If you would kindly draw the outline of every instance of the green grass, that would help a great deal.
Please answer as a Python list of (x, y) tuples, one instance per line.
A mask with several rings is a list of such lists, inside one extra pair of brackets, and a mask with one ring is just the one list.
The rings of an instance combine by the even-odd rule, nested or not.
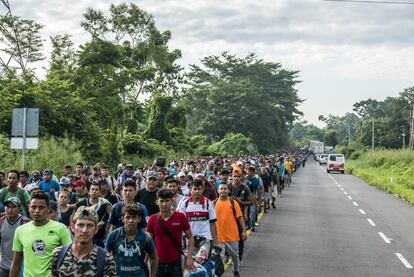
[(355, 160), (347, 160), (346, 171), (361, 178), (370, 184), (379, 188), (391, 194), (395, 194), (404, 199), (409, 203), (414, 204), (414, 152), (409, 150), (380, 150), (372, 152), (368, 151)]

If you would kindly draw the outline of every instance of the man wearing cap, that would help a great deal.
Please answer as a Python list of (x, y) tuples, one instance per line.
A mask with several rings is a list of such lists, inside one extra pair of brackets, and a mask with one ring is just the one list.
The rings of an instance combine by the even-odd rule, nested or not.
[(121, 187), (124, 181), (128, 179), (134, 179), (132, 180), (136, 181), (136, 179), (133, 174), (134, 174), (134, 168), (132, 164), (127, 164), (125, 167), (124, 173), (122, 173), (120, 177), (120, 181), (119, 183)]
[(177, 175), (177, 176), (179, 184), (179, 188), (180, 188), (182, 193), (184, 197), (188, 197), (190, 192), (189, 185), (186, 174), (182, 171)]
[(59, 186), (58, 182), (52, 179), (53, 175), (53, 171), (50, 169), (45, 169), (43, 173), (44, 180), (40, 182), (39, 182), (38, 186), (49, 195), (49, 199), (52, 201), (56, 201), (54, 194), (55, 192), (60, 190), (60, 186)]
[(88, 195), (86, 189), (86, 183), (81, 179), (77, 179), (74, 184), (75, 194), (75, 203), (85, 198), (88, 198)]
[(23, 189), (18, 187), (18, 181), (20, 177), (20, 175), (19, 171), (15, 170), (11, 170), (8, 174), (7, 183), (8, 184), (6, 188), (2, 188), (0, 191), (0, 204), (2, 204), (11, 197), (15, 197), (19, 199), (20, 203), (21, 214), (25, 216), (28, 216), (28, 208), (30, 200), (30, 196), (29, 196), (28, 192)]
[(1, 238), (0, 249), (1, 256), (0, 265), (0, 276), (8, 276), (12, 261), (13, 257), (12, 244), (13, 246), (13, 239), (16, 228), (30, 221), (27, 217), (23, 216), (19, 213), (21, 204), (19, 199), (15, 197), (8, 198), (8, 200), (4, 202), (5, 210), (5, 217), (0, 218), (0, 240)]
[(100, 183), (94, 181), (91, 185), (89, 191), (89, 197), (81, 200), (76, 203), (76, 209), (82, 206), (89, 207), (93, 208), (96, 212), (99, 218), (99, 222), (97, 224), (98, 230), (94, 237), (93, 242), (99, 246), (104, 247), (104, 239), (106, 236), (106, 228), (109, 217), (111, 213), (112, 206), (109, 201), (104, 198), (100, 197), (101, 193), (101, 188)]
[(49, 203), (50, 203), (48, 195), (42, 191), (32, 192), (29, 212), (34, 221), (32, 221), (17, 228), (15, 234), (13, 241), (13, 248), (14, 254), (9, 277), (15, 277), (19, 276), (22, 261), (24, 261), (24, 277), (45, 277), (50, 276), (50, 265), (53, 249), (59, 246), (71, 243), (71, 238), (64, 224), (48, 219)]
[(88, 276), (109, 277), (116, 276), (115, 265), (112, 254), (93, 243), (94, 234), (98, 231), (98, 215), (94, 209), (90, 207), (85, 207), (83, 206), (78, 208), (74, 215), (73, 220), (71, 224), (71, 228), (74, 234), (74, 243), (56, 248), (53, 252), (51, 266), (50, 268), (52, 273), (51, 276), (57, 276), (61, 277), (70, 276), (77, 276), (90, 277)]
[(135, 201), (138, 202), (142, 203), (147, 208), (149, 216), (153, 214), (155, 214), (159, 212), (159, 208), (156, 202), (157, 198), (157, 187), (158, 173), (155, 171), (148, 171), (147, 176), (146, 182), (146, 186), (145, 188), (138, 191), (135, 197)]
[(69, 187), (71, 182), (69, 178), (65, 177), (62, 177), (59, 182), (60, 188), (60, 190), (56, 192), (54, 196), (56, 200), (59, 200), (59, 192), (63, 190), (68, 192), (68, 196), (69, 204), (73, 204), (76, 203), (76, 195), (74, 192), (70, 191)]

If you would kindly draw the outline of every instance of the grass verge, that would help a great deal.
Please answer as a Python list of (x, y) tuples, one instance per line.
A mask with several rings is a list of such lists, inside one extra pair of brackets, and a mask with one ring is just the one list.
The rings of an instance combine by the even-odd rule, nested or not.
[(371, 185), (375, 186), (389, 193), (397, 195), (408, 202), (414, 205), (414, 152), (409, 150), (377, 150), (379, 151), (368, 152), (355, 160), (347, 160), (347, 164), (346, 168), (347, 172), (352, 174), (361, 178)]

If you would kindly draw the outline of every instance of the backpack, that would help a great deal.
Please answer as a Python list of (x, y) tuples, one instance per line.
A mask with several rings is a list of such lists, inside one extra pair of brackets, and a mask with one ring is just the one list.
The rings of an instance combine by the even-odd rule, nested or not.
[[(105, 265), (106, 255), (107, 251), (102, 248), (98, 246), (98, 249), (96, 259), (96, 263), (97, 269), (96, 276), (100, 277), (104, 277)], [(72, 245), (73, 244), (67, 244), (69, 245), (64, 245), (60, 250), (56, 261), (54, 265), (53, 270), (55, 272), (57, 272), (62, 264), (65, 256), (67, 252)]]
[[(120, 235), (120, 229), (118, 228), (113, 231), (114, 235), (113, 240), (114, 242), (117, 241)], [(146, 247), (150, 240), (150, 236), (144, 232), (145, 237), (143, 249), (145, 250)]]

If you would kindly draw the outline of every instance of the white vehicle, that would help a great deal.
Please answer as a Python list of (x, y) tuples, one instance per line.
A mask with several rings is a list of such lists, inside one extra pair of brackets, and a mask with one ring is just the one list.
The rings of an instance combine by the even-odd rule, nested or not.
[(320, 154), (315, 154), (315, 160), (318, 161), (319, 161), (320, 157)]
[(326, 154), (321, 154), (319, 159), (319, 163), (320, 165), (325, 164), (327, 164), (328, 159), (328, 155)]
[(329, 154), (327, 160), (327, 172), (329, 173), (332, 171), (340, 171), (342, 175), (345, 171), (345, 158), (343, 154)]

